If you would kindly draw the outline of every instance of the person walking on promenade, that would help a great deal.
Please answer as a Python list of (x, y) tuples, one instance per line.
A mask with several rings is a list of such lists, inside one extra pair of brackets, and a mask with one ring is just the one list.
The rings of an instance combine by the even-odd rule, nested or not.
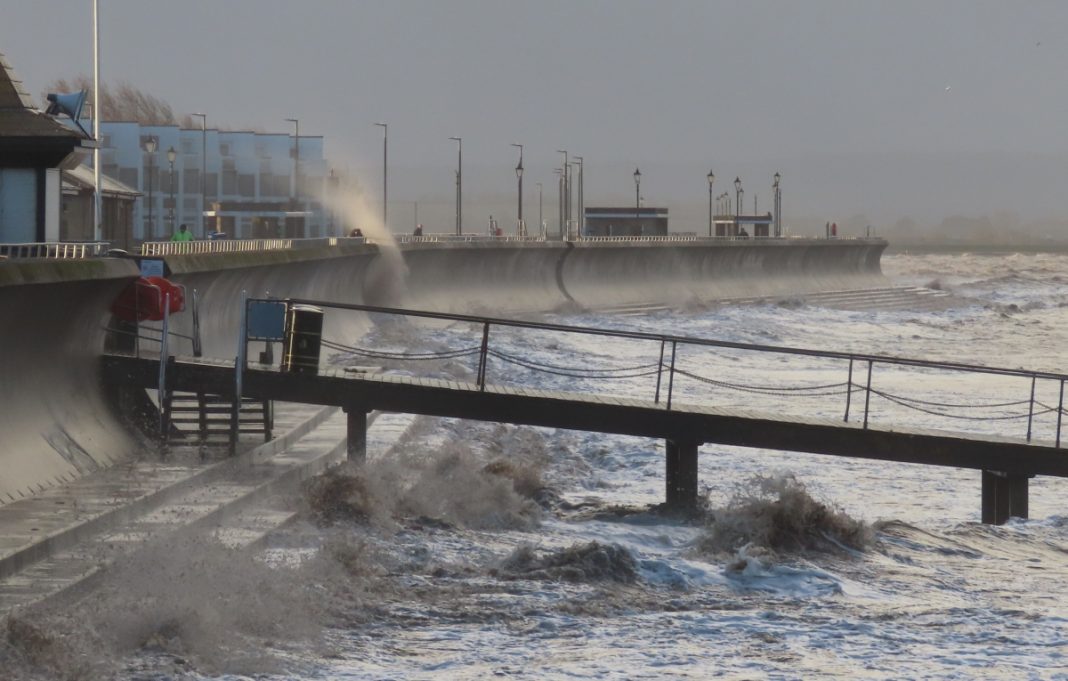
[(192, 233), (187, 230), (187, 226), (184, 223), (180, 225), (179, 230), (172, 235), (171, 241), (180, 242), (186, 242), (194, 240)]

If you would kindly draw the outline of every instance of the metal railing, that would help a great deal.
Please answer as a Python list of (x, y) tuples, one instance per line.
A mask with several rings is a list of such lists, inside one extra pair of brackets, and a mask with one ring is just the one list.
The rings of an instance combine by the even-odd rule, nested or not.
[(81, 259), (102, 256), (106, 254), (110, 247), (110, 242), (102, 241), (90, 242), (45, 242), (23, 243), (0, 243), (0, 258), (23, 259)]
[[(697, 385), (780, 399), (792, 397), (836, 397), (842, 400), (843, 422), (862, 415), (854, 403), (853, 393), (864, 394), (862, 427), (867, 430), (875, 412), (872, 398), (915, 412), (972, 422), (985, 421), (995, 423), (1026, 420), (1026, 441), (1031, 442), (1037, 417), (1056, 415), (1055, 446), (1060, 449), (1062, 420), (1065, 412), (1064, 387), (1068, 374), (870, 354), (829, 351), (783, 346), (764, 345), (662, 334), (574, 326), (301, 299), (289, 299), (286, 304), (467, 323), (474, 325), (479, 338), (462, 348), (423, 353), (393, 352), (355, 347), (323, 338), (323, 347), (359, 355), (378, 361), (477, 358), (476, 385), (484, 392), (491, 359), (534, 371), (576, 379), (631, 379), (655, 376), (655, 387), (651, 387), (651, 401), (671, 411), (680, 380), (688, 380)], [(681, 363), (681, 351), (686, 346), (838, 360), (844, 381), (802, 385), (745, 384), (703, 375)], [(650, 342), (650, 362), (626, 367), (598, 368), (591, 358), (576, 358), (573, 366), (547, 364), (492, 345), (498, 334), (492, 333), (494, 327), (554, 332)], [(927, 374), (933, 371), (1025, 379), (1027, 395), (1007, 396), (987, 395), (984, 401), (968, 386), (968, 400), (956, 397), (951, 401), (894, 393), (885, 385), (876, 385), (876, 367), (904, 367)], [(1045, 382), (1044, 390), (1055, 397), (1056, 407), (1035, 397), (1038, 381)], [(913, 379), (905, 381), (906, 390), (915, 386)], [(979, 414), (977, 410), (987, 410), (991, 415)], [(249, 298), (248, 303), (266, 302)]]
[(293, 248), (294, 239), (220, 239), (212, 240), (149, 242), (142, 243), (141, 250), (141, 256), (156, 256), (223, 253), (246, 252), (276, 250), (284, 250)]
[(484, 242), (492, 243), (505, 242), (539, 242), (547, 240), (540, 236), (528, 236), (506, 235), (497, 236), (482, 234), (470, 234), (458, 235), (449, 233), (418, 235), (394, 235), (395, 240), (399, 243), (461, 243)]

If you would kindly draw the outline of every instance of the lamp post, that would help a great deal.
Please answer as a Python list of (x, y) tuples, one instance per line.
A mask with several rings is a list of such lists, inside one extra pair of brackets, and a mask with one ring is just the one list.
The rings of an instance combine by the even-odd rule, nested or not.
[(388, 198), (388, 124), (379, 122), (373, 125), (383, 128), (383, 203), (382, 212), (383, 216), (382, 220), (384, 228), (388, 230), (387, 216)]
[(202, 150), (200, 180), (201, 206), (200, 216), (198, 222), (200, 233), (202, 237), (206, 236), (204, 217), (204, 213), (206, 206), (206, 194), (205, 190), (206, 184), (207, 165), (206, 150), (206, 114), (202, 113), (193, 113), (190, 117), (200, 117), (202, 121)]
[(709, 194), (709, 212), (708, 233), (709, 237), (713, 236), (712, 228), (713, 226), (713, 199), (712, 190), (715, 178), (714, 173), (710, 170), (706, 177), (707, 177)]
[(512, 143), (511, 146), (518, 147), (520, 155), (515, 171), (517, 177), (518, 189), (517, 218), (517, 236), (521, 237), (525, 236), (525, 230), (523, 220), (523, 184), (522, 182), (524, 169), (523, 164), (523, 145), (518, 143)]
[(173, 234), (174, 230), (175, 210), (174, 185), (174, 163), (178, 154), (172, 145), (166, 153), (169, 165), (169, 185), (170, 192), (169, 229)]
[(93, 127), (93, 138), (96, 143), (93, 149), (93, 165), (94, 181), (93, 204), (93, 240), (102, 241), (101, 170), (100, 145), (101, 138), (100, 131), (100, 111), (99, 92), (100, 70), (99, 47), (99, 5), (98, 0), (93, 0), (92, 16), (93, 20), (93, 103), (92, 107)]
[(559, 238), (563, 239), (564, 209), (563, 204), (564, 194), (564, 190), (563, 186), (564, 182), (563, 168), (556, 168), (552, 171), (558, 176), (558, 234)]
[(539, 218), (538, 222), (539, 226), (539, 236), (544, 227), (543, 220), (543, 183), (539, 182), (535, 184), (537, 184), (539, 196)]
[(776, 172), (773, 177), (774, 202), (775, 220), (775, 237), (782, 237), (781, 220), (781, 190), (780, 186), (781, 176), (781, 172)]
[(458, 145), (458, 159), (456, 175), (456, 235), (462, 235), (462, 138), (458, 137), (451, 137), (448, 139), (457, 141)]
[(640, 217), (640, 188), (641, 176), (640, 169), (636, 168), (633, 174), (635, 184), (636, 210), (635, 216), (636, 218)]
[(154, 159), (157, 148), (157, 141), (155, 137), (150, 136), (145, 140), (144, 149), (148, 156), (149, 163), (148, 182), (149, 195), (148, 200), (148, 232), (147, 236), (154, 237), (156, 232), (153, 217), (153, 191)]
[(742, 189), (742, 184), (740, 178), (736, 177), (734, 184), (736, 193), (735, 212), (735, 223), (734, 227), (735, 235), (737, 234), (739, 223), (739, 216), (741, 215), (742, 207), (742, 197), (744, 193)]
[(561, 240), (565, 239), (565, 230), (569, 235), (570, 227), (570, 191), (568, 159), (568, 150), (557, 150), (557, 153), (562, 153), (564, 156), (564, 161), (561, 172), (561, 176), (562, 190), (561, 195), (562, 217)]
[(584, 168), (583, 164), (584, 158), (580, 156), (574, 156), (579, 166), (578, 193), (578, 234), (581, 238), (585, 233), (584, 197)]

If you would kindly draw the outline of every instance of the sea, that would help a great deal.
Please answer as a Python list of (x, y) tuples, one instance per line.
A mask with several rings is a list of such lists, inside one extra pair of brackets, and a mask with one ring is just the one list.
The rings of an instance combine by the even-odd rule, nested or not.
[[(51, 621), (50, 668), (25, 677), (148, 679), (886, 679), (1068, 679), (1068, 479), (1030, 479), (1030, 517), (995, 526), (981, 524), (979, 471), (707, 444), (699, 448), (700, 511), (687, 516), (664, 511), (664, 442), (653, 439), (383, 413), (369, 429), (368, 460), (311, 481), (289, 501), (302, 517), (273, 534), (256, 550), (229, 548), (209, 535), (175, 541), (114, 571), (113, 579)], [(777, 346), (1063, 372), (1068, 328), (1068, 254), (1000, 253), (886, 254), (881, 265), (892, 285), (939, 292), (940, 305), (845, 310), (786, 296), (756, 303), (703, 305), (612, 314), (561, 312), (543, 318), (556, 323)], [(680, 345), (672, 400), (804, 418), (845, 418), (847, 385), (865, 386), (868, 366), (839, 359)], [(970, 374), (875, 363), (866, 415), (873, 427), (932, 428), (1020, 438), (1026, 435), (1032, 384), (1019, 376)], [(488, 382), (652, 399), (659, 343), (541, 331), (493, 329)], [(337, 366), (377, 363), (394, 373), (472, 380), (481, 329), (458, 324), (419, 327), (395, 318), (376, 318), (370, 332), (330, 359)], [(1036, 439), (1056, 438), (1059, 383), (1039, 380), (1030, 425)], [(849, 398), (850, 421), (865, 418), (865, 393), (856, 387)]]

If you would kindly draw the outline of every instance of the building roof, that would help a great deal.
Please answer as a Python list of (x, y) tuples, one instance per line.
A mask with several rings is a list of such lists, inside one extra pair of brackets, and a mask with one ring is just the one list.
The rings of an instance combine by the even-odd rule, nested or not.
[[(79, 165), (62, 173), (64, 192), (71, 191), (92, 190), (95, 186), (93, 169), (85, 165)], [(102, 196), (133, 198), (144, 195), (140, 191), (102, 173), (101, 178), (101, 192)]]
[(0, 53), (0, 138), (65, 138), (73, 141), (84, 139), (84, 134), (66, 126), (35, 108), (32, 99), (2, 53)]

